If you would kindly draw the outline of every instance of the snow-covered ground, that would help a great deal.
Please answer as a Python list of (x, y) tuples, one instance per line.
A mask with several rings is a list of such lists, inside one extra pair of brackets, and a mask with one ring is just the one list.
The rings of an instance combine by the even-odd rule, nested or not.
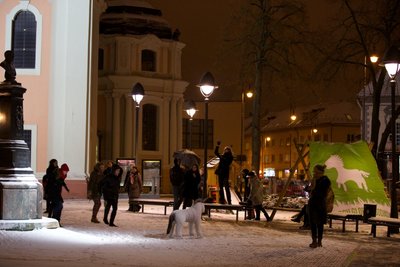
[[(90, 222), (92, 203), (87, 200), (66, 200), (62, 216), (62, 228), (36, 230), (23, 232), (15, 231), (0, 231), (0, 266), (46, 267), (71, 266), (81, 267), (94, 266), (98, 267), (113, 266), (312, 266), (356, 266), (366, 262), (374, 266), (374, 259), (382, 263), (381, 255), (392, 255), (385, 263), (400, 266), (400, 257), (396, 251), (400, 242), (399, 234), (386, 239), (384, 229), (378, 230), (378, 237), (374, 239), (368, 234), (369, 230), (368, 225), (361, 225), (359, 234), (354, 232), (354, 226), (350, 223), (346, 224), (347, 232), (341, 233), (341, 222), (335, 223), (333, 229), (327, 228), (322, 248), (312, 249), (308, 247), (311, 238), (308, 231), (297, 229), (301, 225), (289, 221), (294, 212), (277, 211), (273, 222), (244, 221), (242, 212), (236, 224), (235, 215), (222, 212), (212, 212), (211, 219), (203, 215), (202, 227), (205, 238), (199, 239), (189, 239), (187, 226), (185, 226), (183, 239), (168, 239), (165, 234), (169, 216), (163, 214), (163, 206), (145, 206), (145, 213), (135, 213), (127, 212), (127, 199), (121, 199), (115, 223), (119, 227), (110, 227), (102, 223), (96, 224)], [(103, 211), (102, 206), (98, 218), (102, 219)], [(377, 256), (371, 255), (371, 250)], [(167, 213), (172, 212), (169, 207)], [(364, 257), (371, 257), (370, 261)]]

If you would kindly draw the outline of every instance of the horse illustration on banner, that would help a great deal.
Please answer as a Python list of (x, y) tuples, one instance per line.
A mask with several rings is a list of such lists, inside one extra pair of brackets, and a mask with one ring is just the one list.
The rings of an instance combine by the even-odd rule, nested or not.
[(369, 192), (368, 187), (365, 178), (369, 177), (369, 173), (358, 169), (348, 169), (344, 168), (344, 164), (342, 159), (340, 156), (336, 155), (331, 155), (325, 163), (327, 169), (334, 168), (337, 170), (338, 176), (336, 180), (338, 188), (342, 187), (344, 191), (347, 191), (347, 187), (345, 183), (348, 181), (354, 181), (360, 189), (362, 189)]

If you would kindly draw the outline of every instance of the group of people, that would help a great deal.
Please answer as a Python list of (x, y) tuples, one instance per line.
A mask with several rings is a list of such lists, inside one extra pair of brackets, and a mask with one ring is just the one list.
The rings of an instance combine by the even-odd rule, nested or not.
[[(121, 179), (123, 171), (120, 166), (110, 161), (106, 163), (96, 163), (88, 181), (88, 198), (94, 201), (91, 222), (98, 223), (97, 215), (101, 205), (101, 197), (103, 196), (105, 203), (103, 222), (115, 228), (115, 218), (117, 213)], [(324, 229), (324, 225), (327, 221), (327, 210), (326, 199), (331, 182), (325, 174), (326, 165), (315, 165), (313, 171), (313, 177), (310, 189), (308, 203), (299, 214), (293, 217), (293, 221), (300, 222), (300, 218), (304, 216), (305, 224), (311, 228), (312, 243), (308, 246), (312, 248), (321, 247)], [(175, 157), (173, 166), (170, 170), (170, 178), (174, 199), (173, 210), (178, 210), (183, 202), (183, 209), (192, 206), (195, 200), (202, 196), (203, 185), (201, 173), (198, 164), (193, 164), (191, 168), (187, 170), (181, 166), (180, 161)], [(44, 195), (46, 202), (46, 211), (51, 218), (56, 218), (60, 223), (63, 206), (62, 187), (69, 191), (65, 182), (69, 169), (67, 164), (63, 164), (59, 169), (57, 159), (51, 159), (43, 179)], [(244, 169), (242, 172), (245, 186), (244, 195), (244, 201), (250, 210), (255, 209), (255, 220), (260, 220), (261, 211), (269, 222), (271, 219), (263, 206), (263, 184), (254, 172)], [(231, 197), (229, 185), (229, 169), (233, 159), (232, 151), (229, 147), (225, 147), (223, 154), (219, 154), (219, 141), (215, 149), (215, 154), (220, 160), (216, 173), (218, 176), (220, 197), (218, 202), (231, 204)], [(135, 165), (131, 165), (125, 177), (125, 187), (129, 197), (129, 211), (138, 212), (141, 208), (135, 201), (141, 194), (143, 181), (138, 169)], [(226, 202), (224, 195), (224, 189), (226, 194)], [(112, 207), (111, 216), (108, 216)]]
[(193, 164), (191, 168), (187, 170), (181, 166), (180, 162), (176, 157), (174, 160), (174, 166), (170, 170), (170, 180), (172, 187), (173, 192), (174, 200), (173, 210), (178, 210), (183, 202), (183, 209), (185, 209), (192, 206), (193, 202), (197, 199), (202, 196), (202, 185), (201, 176), (198, 164)]
[[(88, 182), (87, 193), (88, 198), (94, 201), (92, 212), (91, 222), (96, 223), (101, 223), (96, 217), (101, 206), (101, 197), (103, 197), (105, 204), (103, 220), (104, 223), (112, 227), (116, 227), (115, 220), (117, 214), (121, 180), (123, 173), (123, 169), (117, 164), (113, 164), (113, 161), (109, 161), (105, 164), (100, 162), (95, 165), (93, 170), (90, 175)], [(142, 190), (142, 178), (137, 167), (131, 164), (125, 178), (124, 188), (128, 193), (129, 198), (128, 202), (129, 206), (128, 211), (137, 212), (140, 210), (140, 206), (134, 200), (139, 197)]]
[[(91, 222), (96, 223), (101, 223), (97, 218), (101, 203), (102, 196), (104, 200), (104, 211), (103, 222), (112, 227), (116, 227), (114, 222), (117, 214), (121, 180), (123, 174), (123, 170), (118, 164), (114, 164), (111, 160), (105, 163), (100, 162), (96, 163), (87, 182), (87, 197), (95, 202), (93, 203)], [(46, 208), (45, 213), (48, 213), (48, 217), (57, 219), (61, 225), (61, 214), (63, 207), (62, 187), (69, 192), (69, 188), (65, 182), (69, 169), (68, 165), (64, 163), (59, 169), (57, 159), (51, 159), (42, 181), (44, 192), (44, 198), (46, 201)], [(142, 179), (137, 166), (131, 165), (126, 175), (125, 182), (125, 188), (128, 193), (129, 199), (129, 207), (128, 211), (140, 211), (140, 206), (134, 200), (139, 197), (142, 190)]]
[(44, 213), (48, 213), (48, 217), (51, 218), (57, 219), (60, 224), (63, 205), (62, 188), (65, 188), (69, 193), (69, 188), (65, 182), (69, 169), (68, 165), (65, 163), (58, 167), (58, 161), (55, 159), (51, 159), (48, 168), (46, 169), (46, 173), (43, 177), (42, 183), (44, 190), (44, 198), (46, 202), (46, 209)]

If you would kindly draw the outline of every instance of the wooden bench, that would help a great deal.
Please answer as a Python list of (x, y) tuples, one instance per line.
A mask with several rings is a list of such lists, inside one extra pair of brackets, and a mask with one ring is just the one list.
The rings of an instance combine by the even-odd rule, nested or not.
[(244, 205), (236, 204), (230, 204), (232, 205), (226, 204), (208, 203), (204, 203), (205, 209), (208, 216), (209, 217), (211, 217), (211, 209), (220, 210), (225, 210), (236, 211), (236, 222), (238, 222), (238, 215), (239, 211), (243, 211), (245, 210), (245, 206)]
[(143, 214), (144, 210), (144, 205), (155, 205), (164, 206), (164, 215), (166, 215), (167, 209), (167, 207), (172, 207), (174, 202), (170, 200), (154, 199), (143, 199), (137, 198), (139, 199), (135, 199), (134, 202), (140, 205), (141, 205), (141, 210)]
[(367, 223), (371, 224), (371, 232), (374, 238), (375, 236), (376, 238), (376, 227), (379, 226), (387, 226), (387, 237), (390, 237), (390, 227), (395, 227), (399, 228), (400, 226), (400, 219), (396, 218), (392, 218), (380, 216), (376, 216), (376, 217), (369, 217)]
[(332, 228), (332, 220), (338, 220), (342, 221), (342, 232), (345, 232), (345, 225), (346, 221), (354, 221), (356, 225), (355, 232), (358, 232), (359, 226), (359, 221), (362, 221), (363, 219), (363, 215), (357, 214), (351, 214), (340, 212), (331, 212), (333, 213), (328, 213), (327, 217), (329, 221), (329, 228)]

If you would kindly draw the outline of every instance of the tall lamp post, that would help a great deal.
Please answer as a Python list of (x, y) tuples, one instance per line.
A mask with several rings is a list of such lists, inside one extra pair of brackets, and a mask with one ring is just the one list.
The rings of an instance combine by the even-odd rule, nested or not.
[(200, 89), (200, 91), (205, 98), (204, 100), (205, 104), (205, 108), (204, 131), (204, 156), (203, 169), (204, 173), (203, 175), (204, 179), (203, 190), (203, 198), (207, 198), (208, 189), (207, 184), (207, 160), (208, 156), (207, 156), (208, 134), (208, 102), (209, 98), (215, 89), (219, 87), (215, 85), (215, 80), (213, 76), (210, 72), (206, 72), (202, 77), (199, 84), (197, 85)]
[(185, 102), (185, 110), (189, 117), (190, 117), (189, 122), (189, 139), (188, 146), (191, 151), (192, 149), (192, 123), (193, 117), (197, 111), (195, 105), (194, 101), (188, 100), (190, 101)]
[[(363, 114), (362, 115), (362, 140), (366, 140), (366, 129), (367, 125), (366, 118), (366, 90), (368, 81), (367, 80), (367, 56), (364, 56), (364, 88), (363, 92), (362, 109)], [(371, 62), (373, 64), (377, 62), (379, 58), (376, 54), (373, 53), (369, 58)]]
[(395, 94), (396, 86), (396, 74), (398, 73), (400, 66), (400, 46), (391, 46), (386, 52), (384, 58), (382, 59), (382, 63), (385, 67), (390, 78), (391, 92), (391, 112), (392, 122), (391, 126), (392, 144), (391, 148), (392, 160), (392, 172), (391, 195), (391, 218), (398, 218), (397, 199), (396, 185), (399, 179), (399, 166), (398, 157), (396, 153), (396, 122), (395, 118), (396, 114), (395, 110), (396, 106), (395, 100), (396, 96)]
[(135, 110), (135, 141), (134, 152), (135, 162), (136, 166), (138, 164), (137, 159), (138, 136), (139, 120), (139, 111), (140, 103), (142, 100), (144, 96), (144, 88), (141, 83), (137, 83), (133, 86), (132, 90), (131, 95), (132, 93), (132, 97), (136, 105)]
[(243, 152), (244, 134), (244, 129), (245, 111), (245, 97), (249, 98), (249, 99), (253, 97), (253, 93), (250, 88), (246, 91), (242, 90), (241, 99), (241, 130), (240, 149), (240, 167), (242, 170), (243, 160)]

